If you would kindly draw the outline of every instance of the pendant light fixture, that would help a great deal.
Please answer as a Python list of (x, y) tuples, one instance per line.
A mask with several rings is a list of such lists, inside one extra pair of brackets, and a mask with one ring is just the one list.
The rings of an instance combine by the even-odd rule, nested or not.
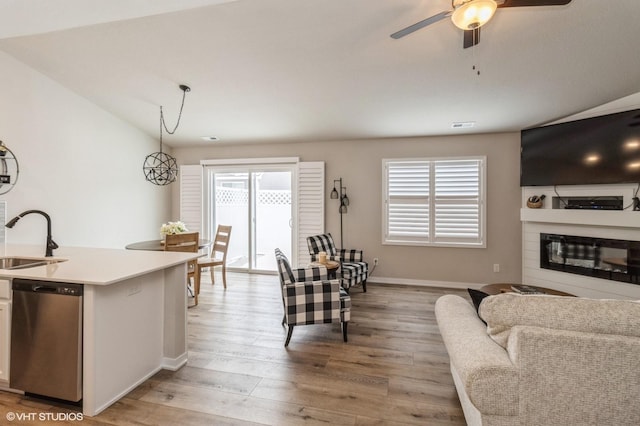
[(162, 107), (160, 105), (160, 148), (159, 152), (155, 152), (147, 156), (144, 161), (143, 170), (146, 180), (156, 185), (164, 186), (173, 183), (177, 178), (178, 173), (177, 160), (172, 156), (163, 152), (162, 148), (163, 136), (163, 129), (169, 134), (174, 134), (180, 123), (186, 95), (191, 89), (185, 85), (178, 86), (183, 92), (183, 96), (178, 118), (175, 127), (170, 131), (167, 127), (164, 118)]

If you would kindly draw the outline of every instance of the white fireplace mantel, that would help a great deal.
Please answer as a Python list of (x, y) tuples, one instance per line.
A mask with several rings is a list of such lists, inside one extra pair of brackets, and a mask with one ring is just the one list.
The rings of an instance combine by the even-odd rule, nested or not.
[(565, 209), (540, 209), (522, 208), (520, 213), (521, 221), (526, 222), (549, 223), (575, 225), (608, 227), (640, 229), (640, 211), (634, 211), (583, 210)]
[[(640, 285), (607, 280), (540, 268), (540, 234), (544, 233), (626, 240), (640, 241), (640, 211), (634, 211), (629, 208), (633, 203), (633, 199), (640, 191), (639, 184), (623, 184), (619, 185), (604, 185), (561, 187), (522, 187), (522, 202), (520, 212), (522, 225), (523, 257), (522, 283), (551, 288), (584, 297), (605, 298), (640, 299)], [(553, 208), (553, 196), (560, 197), (580, 197), (591, 198), (603, 196), (622, 196), (625, 210), (589, 210)], [(534, 195), (545, 195), (545, 201), (542, 208), (536, 209), (526, 207), (528, 198)]]

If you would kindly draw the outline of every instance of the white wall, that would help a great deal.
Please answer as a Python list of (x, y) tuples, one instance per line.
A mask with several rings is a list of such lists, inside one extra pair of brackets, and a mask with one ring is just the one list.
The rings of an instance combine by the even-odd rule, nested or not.
[[(158, 238), (160, 224), (169, 219), (170, 188), (155, 186), (145, 181), (142, 168), (145, 156), (158, 150), (158, 143), (154, 139), (41, 74), (0, 51), (0, 138), (13, 152), (19, 161), (20, 173), (16, 186), (8, 194), (0, 195), (0, 199), (8, 202), (8, 218), (28, 209), (42, 209), (52, 217), (53, 237), (59, 245), (121, 248), (128, 242), (145, 239)], [(40, 215), (27, 215), (13, 229), (7, 230), (7, 241), (13, 243), (44, 244), (46, 233), (46, 223)]]

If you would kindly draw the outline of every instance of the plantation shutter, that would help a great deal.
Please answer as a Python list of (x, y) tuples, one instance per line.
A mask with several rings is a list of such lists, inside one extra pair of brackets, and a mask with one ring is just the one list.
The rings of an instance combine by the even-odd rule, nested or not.
[(429, 163), (424, 161), (392, 161), (387, 163), (386, 169), (387, 177), (387, 193), (386, 202), (387, 216), (386, 241), (398, 240), (405, 241), (428, 241), (429, 235), (429, 205), (430, 183), (429, 179), (430, 173)]
[(480, 247), (484, 245), (484, 194), (485, 182), (484, 157), (462, 157), (458, 158), (426, 159), (383, 160), (384, 170), (384, 231), (383, 244), (470, 246)]
[(180, 219), (186, 226), (189, 231), (202, 233), (202, 173), (203, 167), (200, 165), (182, 165), (180, 168)]
[(481, 226), (482, 198), (481, 188), (482, 162), (478, 159), (463, 159), (461, 160), (443, 160), (434, 162), (435, 176), (434, 182), (435, 188), (434, 206), (435, 210), (435, 222), (434, 242), (482, 244)]
[(324, 224), (324, 162), (299, 162), (298, 167), (297, 198), (298, 198), (297, 219), (296, 229), (297, 233), (297, 254), (296, 259), (292, 259), (292, 263), (298, 267), (305, 267), (310, 261), (310, 257), (306, 240), (308, 236), (325, 233)]

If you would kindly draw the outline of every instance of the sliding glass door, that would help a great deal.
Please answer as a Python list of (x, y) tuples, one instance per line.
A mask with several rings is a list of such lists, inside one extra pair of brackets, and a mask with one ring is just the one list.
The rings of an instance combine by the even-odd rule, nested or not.
[(276, 271), (274, 250), (277, 246), (286, 253), (292, 253), (293, 183), (294, 171), (293, 166), (271, 165), (223, 165), (207, 167), (207, 215), (210, 219), (208, 228), (212, 239), (218, 224), (233, 226), (227, 258), (227, 266), (237, 270), (256, 271)]
[(253, 173), (255, 193), (255, 228), (254, 232), (255, 252), (255, 269), (262, 270), (276, 271), (277, 267), (274, 252), (274, 248), (279, 248), (285, 253), (292, 254), (292, 171), (264, 171), (257, 173)]

